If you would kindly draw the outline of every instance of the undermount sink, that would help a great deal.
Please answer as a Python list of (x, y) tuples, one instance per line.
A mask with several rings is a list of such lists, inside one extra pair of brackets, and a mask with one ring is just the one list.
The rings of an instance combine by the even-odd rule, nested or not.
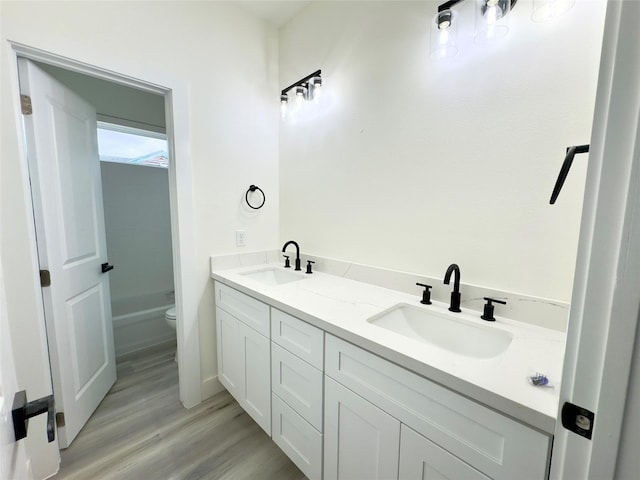
[(513, 334), (490, 325), (476, 324), (464, 319), (455, 318), (455, 314), (450, 314), (430, 311), (426, 309), (404, 304), (399, 304), (384, 312), (366, 320), (372, 324), (412, 339), (441, 348), (460, 355), (483, 359), (493, 358), (504, 352), (509, 346), (513, 338)]
[(260, 269), (242, 273), (240, 275), (247, 277), (267, 285), (279, 285), (302, 280), (306, 278), (303, 274), (293, 271), (285, 270), (281, 268), (271, 267)]

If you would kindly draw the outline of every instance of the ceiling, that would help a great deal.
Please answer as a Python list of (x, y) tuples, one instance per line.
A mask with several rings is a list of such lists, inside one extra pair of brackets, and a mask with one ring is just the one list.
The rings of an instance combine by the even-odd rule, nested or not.
[(311, 2), (310, 0), (236, 0), (236, 2), (241, 8), (269, 22), (278, 28), (282, 26), (301, 11), (301, 10)]

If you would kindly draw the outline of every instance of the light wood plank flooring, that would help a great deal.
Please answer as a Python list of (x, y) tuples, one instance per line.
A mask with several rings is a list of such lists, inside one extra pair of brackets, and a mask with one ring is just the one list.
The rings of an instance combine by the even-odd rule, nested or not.
[(146, 351), (144, 355), (134, 354), (118, 359), (118, 380), (89, 421), (69, 448), (63, 451), (60, 471), (53, 479), (175, 480), (182, 479), (249, 479), (300, 480), (306, 478), (226, 391), (215, 396), (187, 411), (179, 401), (177, 364), (173, 360), (176, 346), (164, 345)]

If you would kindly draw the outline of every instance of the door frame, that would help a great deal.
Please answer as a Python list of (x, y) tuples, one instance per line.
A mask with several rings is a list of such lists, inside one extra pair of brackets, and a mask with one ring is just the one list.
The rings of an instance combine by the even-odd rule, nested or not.
[[(14, 98), (19, 98), (18, 73), (18, 56), (154, 94), (163, 95), (165, 104), (165, 116), (170, 162), (168, 173), (176, 305), (177, 316), (182, 320), (177, 323), (177, 338), (180, 400), (187, 409), (200, 403), (202, 398), (202, 386), (200, 368), (200, 347), (199, 343), (197, 277), (195, 250), (196, 245), (194, 217), (192, 161), (190, 153), (190, 140), (188, 83), (165, 72), (154, 72), (143, 79), (139, 79), (23, 44), (9, 41), (11, 48), (11, 72)], [(27, 161), (25, 133), (20, 129), (21, 143), (21, 156), (25, 166)], [(26, 167), (22, 180), (26, 191), (31, 191)], [(37, 250), (35, 234), (30, 239), (32, 255), (36, 255)], [(31, 259), (35, 265), (39, 264), (37, 257)], [(40, 320), (44, 330), (44, 315)], [(34, 222), (33, 213), (29, 222)]]

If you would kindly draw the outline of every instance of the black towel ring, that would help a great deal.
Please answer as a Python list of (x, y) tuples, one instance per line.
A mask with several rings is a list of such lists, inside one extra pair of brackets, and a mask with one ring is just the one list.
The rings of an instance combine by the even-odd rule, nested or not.
[[(245, 199), (249, 207), (256, 210), (261, 208), (265, 203), (266, 199), (266, 197), (262, 189), (255, 185), (250, 185), (250, 186), (245, 195)], [(249, 193), (252, 192), (256, 191), (257, 189), (262, 195), (262, 202), (257, 206), (252, 205), (249, 200)]]

